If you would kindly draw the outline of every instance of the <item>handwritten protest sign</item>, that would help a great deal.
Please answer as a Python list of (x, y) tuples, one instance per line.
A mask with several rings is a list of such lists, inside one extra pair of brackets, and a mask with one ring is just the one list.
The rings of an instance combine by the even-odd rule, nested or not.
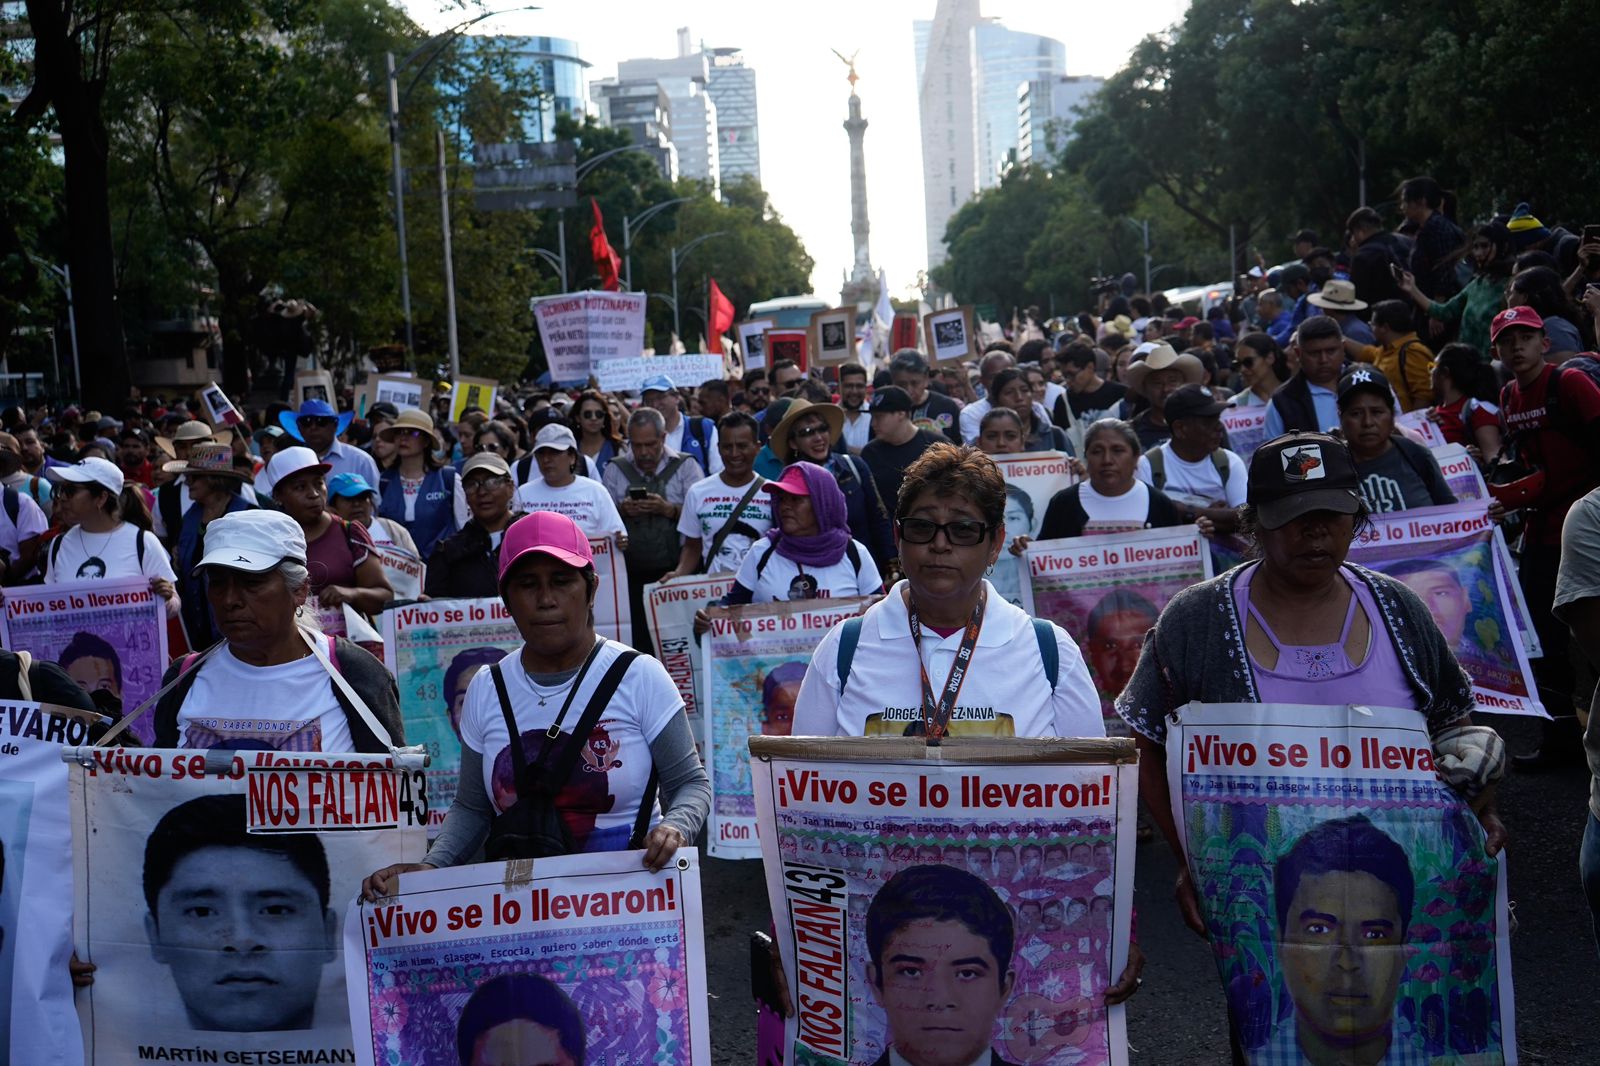
[(558, 1035), (561, 1048), (516, 1062), (665, 1063), (706, 1066), (711, 1062), (698, 854), (683, 847), (669, 866), (654, 875), (643, 868), (637, 851), (539, 858), (532, 868), (496, 863), (402, 875), (397, 896), (376, 904), (352, 903), (346, 920), (345, 959), (357, 1058), (363, 1066), (422, 1066), (491, 1061), (476, 1051), (494, 1043), (493, 1031), (511, 1013)]
[[(1504, 860), (1486, 855), (1483, 832), (1471, 809), (1436, 776), (1425, 719), (1415, 711), (1378, 708), (1189, 704), (1169, 730), (1166, 768), (1176, 823), (1226, 994), (1234, 1030), (1247, 1062), (1263, 1066), (1309, 1061), (1508, 1063), (1517, 1061)], [(1318, 1032), (1370, 1032), (1350, 1059), (1308, 1056), (1304, 1047), (1326, 1048)]]
[(1078, 643), (1095, 681), (1109, 729), (1122, 727), (1111, 703), (1130, 678), (1139, 657), (1145, 632), (1153, 625), (1168, 600), (1184, 588), (1212, 576), (1210, 554), (1194, 526), (1185, 526), (1037, 542), (1028, 546), (1025, 557), (1030, 577), (1024, 609), (1037, 617), (1048, 618), (1065, 628)]
[(720, 599), (733, 584), (733, 574), (717, 574), (676, 579), (667, 584), (653, 583), (644, 587), (648, 626), (656, 655), (672, 678), (684, 702), (692, 732), (702, 750), (705, 743), (704, 660), (700, 643), (693, 630), (694, 613)]
[[(30, 652), (34, 658), (59, 663), (91, 696), (101, 691), (112, 697), (119, 708), (131, 711), (158, 690), (168, 659), (165, 603), (151, 591), (147, 577), (95, 580), (6, 589), (4, 614), (0, 616), (0, 642), (9, 650)], [(131, 733), (147, 744), (154, 740), (153, 722), (147, 714), (129, 728)]]
[(536, 302), (533, 309), (552, 377), (557, 382), (584, 382), (605, 362), (612, 359), (639, 357), (644, 347), (646, 293), (640, 292), (584, 291), (550, 297)]
[(1473, 682), (1474, 696), (1483, 709), (1502, 713), (1544, 715), (1512, 608), (1514, 604), (1496, 561), (1494, 526), (1482, 506), (1469, 503), (1373, 515), (1370, 527), (1352, 544), (1349, 560), (1395, 577), (1419, 594)]
[(63, 745), (79, 746), (88, 740), (88, 718), (51, 713), (32, 703), (0, 703), (0, 1062), (46, 1066), (76, 1066), (83, 1061), (82, 1039), (67, 968), (71, 950), (72, 850), (67, 798), (67, 770), (60, 753)]
[[(416, 769), (402, 769), (388, 756), (80, 748), (68, 754), (75, 890), (75, 951), (98, 967), (94, 989), (79, 1002), (89, 1066), (126, 1066), (153, 1061), (354, 1062), (339, 925), (344, 902), (355, 896), (365, 875), (390, 863), (418, 861), (423, 855), (427, 804)], [(356, 778), (389, 782), (369, 791)], [(398, 820), (402, 828), (368, 828)], [(243, 916), (264, 912), (271, 920)]]
[(1027, 566), (1023, 559), (1010, 553), (1009, 542), (1018, 536), (1036, 537), (1042, 527), (1045, 513), (1054, 495), (1078, 481), (1067, 456), (1057, 451), (993, 456), (1006, 484), (1007, 499), (1004, 515), (1008, 543), (989, 576), (990, 583), (1004, 599), (1016, 606), (1024, 604), (1022, 587)]
[[(892, 1042), (911, 1061), (1119, 1064), (1128, 1062), (1124, 1007), (1105, 1008), (1102, 994), (1125, 966), (1131, 921), (1137, 782), (1133, 743), (1128, 740), (948, 739), (936, 750), (916, 738), (750, 738), (765, 876), (782, 962), (798, 1011), (785, 1022), (785, 1061), (867, 1066), (883, 1061)], [(969, 966), (976, 976), (960, 990), (960, 1018), (931, 1031), (924, 979), (889, 961), (905, 954), (921, 956), (932, 971)], [(930, 937), (919, 932), (918, 918), (934, 922)]]
[(460, 766), (459, 718), (468, 684), (478, 672), (521, 646), (522, 639), (501, 600), (485, 598), (430, 601), (386, 610), (381, 617), (385, 665), (397, 680), (404, 731), (409, 743), (422, 746), (429, 754), (428, 785), (431, 809), (429, 833), (435, 835), (458, 789)]
[(861, 613), (874, 599), (864, 598), (823, 599), (710, 608), (711, 629), (702, 637), (709, 710), (706, 760), (713, 796), (707, 832), (710, 855), (725, 858), (759, 858), (761, 853), (755, 830), (756, 820), (746, 742), (751, 735), (788, 736), (792, 727), (795, 701), (813, 650), (835, 623)]
[(637, 392), (646, 378), (660, 375), (668, 376), (676, 387), (697, 386), (708, 380), (721, 380), (724, 376), (724, 363), (721, 354), (656, 355), (643, 357), (609, 359), (597, 364), (594, 371), (600, 389), (613, 392)]
[(628, 644), (632, 641), (631, 605), (628, 590), (628, 577), (625, 556), (616, 546), (612, 538), (590, 539), (596, 575), (599, 581), (594, 601), (594, 619), (597, 632), (602, 636)]
[(1248, 463), (1253, 453), (1266, 439), (1265, 421), (1268, 408), (1264, 405), (1236, 406), (1224, 410), (1220, 416), (1231, 449)]

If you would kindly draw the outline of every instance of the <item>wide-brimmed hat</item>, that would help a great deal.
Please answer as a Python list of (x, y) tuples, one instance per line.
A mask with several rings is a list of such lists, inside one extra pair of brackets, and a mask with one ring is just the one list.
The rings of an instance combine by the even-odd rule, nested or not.
[(304, 401), (297, 411), (281, 411), (278, 418), (283, 428), (298, 440), (303, 440), (298, 428), (298, 420), (303, 417), (336, 418), (337, 422), (335, 437), (345, 432), (354, 417), (353, 411), (338, 412), (324, 400), (313, 399)]
[(791, 427), (803, 415), (809, 413), (823, 419), (828, 428), (830, 445), (838, 440), (843, 428), (844, 414), (843, 409), (834, 404), (816, 404), (801, 398), (795, 398), (781, 418), (771, 431), (769, 445), (776, 456), (786, 464), (792, 459), (789, 439)]
[(1356, 298), (1356, 289), (1352, 282), (1339, 279), (1332, 279), (1325, 283), (1320, 290), (1308, 296), (1308, 302), (1326, 310), (1349, 311), (1359, 311), (1367, 308), (1369, 304)]
[(1315, 511), (1331, 511), (1344, 514), (1356, 514), (1360, 511), (1359, 476), (1346, 444), (1327, 434), (1299, 432), (1281, 436), (1259, 447), (1250, 460), (1247, 502), (1256, 507), (1259, 524), (1265, 529), (1278, 529), (1299, 516)]
[(1204, 366), (1198, 358), (1187, 353), (1179, 354), (1170, 345), (1158, 344), (1143, 359), (1130, 364), (1124, 372), (1123, 379), (1131, 391), (1142, 395), (1146, 378), (1150, 372), (1171, 369), (1177, 370), (1182, 374), (1185, 384), (1200, 384), (1204, 378)]
[(392, 441), (398, 433), (413, 430), (421, 431), (433, 439), (436, 448), (443, 448), (442, 438), (435, 428), (434, 422), (431, 416), (421, 410), (409, 409), (399, 413), (396, 419), (379, 430), (378, 436), (385, 441)]
[(209, 442), (194, 445), (187, 461), (181, 460), (164, 463), (162, 468), (165, 472), (178, 475), (216, 476), (244, 480), (249, 476), (234, 467), (231, 445)]
[(227, 430), (218, 431), (203, 421), (191, 420), (183, 422), (169, 437), (158, 436), (154, 438), (155, 445), (168, 455), (175, 458), (177, 444), (196, 444), (202, 442), (214, 442), (230, 444), (232, 439), (232, 432)]

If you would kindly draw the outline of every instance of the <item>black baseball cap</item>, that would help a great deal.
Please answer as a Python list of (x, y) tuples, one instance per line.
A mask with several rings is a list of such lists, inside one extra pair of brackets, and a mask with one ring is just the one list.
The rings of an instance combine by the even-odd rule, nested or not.
[(1168, 423), (1180, 418), (1191, 417), (1213, 417), (1234, 406), (1233, 401), (1217, 401), (1199, 383), (1181, 386), (1166, 399), (1163, 408), (1163, 413)]
[(1307, 513), (1321, 510), (1354, 515), (1361, 509), (1358, 474), (1347, 447), (1343, 442), (1323, 433), (1297, 432), (1280, 436), (1258, 448), (1252, 457), (1249, 469), (1247, 502), (1257, 508), (1259, 524), (1265, 529), (1276, 529)]
[(875, 390), (870, 400), (869, 413), (888, 412), (910, 412), (915, 409), (908, 392), (902, 388), (892, 385)]
[(1371, 365), (1356, 365), (1346, 371), (1337, 384), (1336, 394), (1338, 403), (1342, 406), (1347, 397), (1355, 393), (1366, 391), (1377, 395), (1386, 402), (1393, 402), (1393, 391), (1387, 376)]

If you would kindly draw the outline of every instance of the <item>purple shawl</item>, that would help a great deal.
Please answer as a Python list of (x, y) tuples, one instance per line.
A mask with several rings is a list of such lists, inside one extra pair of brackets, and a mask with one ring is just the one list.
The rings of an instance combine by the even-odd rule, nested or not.
[(778, 504), (778, 493), (770, 493), (772, 526), (765, 536), (772, 540), (778, 554), (802, 566), (821, 567), (834, 565), (841, 559), (851, 538), (845, 497), (832, 473), (812, 463), (802, 461), (791, 465), (801, 472), (810, 491), (810, 497), (819, 532), (812, 536), (793, 536), (782, 533)]

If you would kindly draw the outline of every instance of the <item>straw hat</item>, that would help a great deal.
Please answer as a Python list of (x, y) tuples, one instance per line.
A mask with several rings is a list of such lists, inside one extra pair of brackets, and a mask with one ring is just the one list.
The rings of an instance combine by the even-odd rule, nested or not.
[(1173, 369), (1180, 371), (1186, 384), (1198, 384), (1204, 379), (1204, 365), (1193, 355), (1177, 353), (1170, 345), (1159, 344), (1144, 359), (1133, 363), (1124, 372), (1123, 379), (1131, 391), (1143, 396), (1145, 380), (1149, 373), (1162, 370)]
[(844, 414), (843, 409), (834, 404), (817, 404), (803, 399), (797, 398), (792, 400), (786, 412), (770, 433), (769, 445), (776, 456), (785, 463), (791, 462), (789, 435), (793, 425), (801, 416), (808, 413), (822, 418), (828, 427), (830, 445), (838, 440), (843, 428)]
[(443, 440), (435, 428), (433, 418), (421, 410), (409, 409), (399, 413), (398, 417), (379, 431), (378, 436), (386, 442), (393, 441), (397, 433), (414, 430), (419, 430), (432, 438), (436, 449), (443, 449)]
[(1367, 302), (1357, 299), (1355, 286), (1352, 282), (1339, 279), (1331, 279), (1324, 284), (1321, 290), (1308, 296), (1308, 302), (1325, 310), (1348, 311), (1357, 311), (1365, 309), (1369, 306)]
[(192, 475), (226, 477), (245, 481), (248, 476), (233, 466), (233, 455), (231, 445), (209, 442), (194, 445), (187, 461), (164, 462), (162, 468), (165, 472), (177, 475)]

